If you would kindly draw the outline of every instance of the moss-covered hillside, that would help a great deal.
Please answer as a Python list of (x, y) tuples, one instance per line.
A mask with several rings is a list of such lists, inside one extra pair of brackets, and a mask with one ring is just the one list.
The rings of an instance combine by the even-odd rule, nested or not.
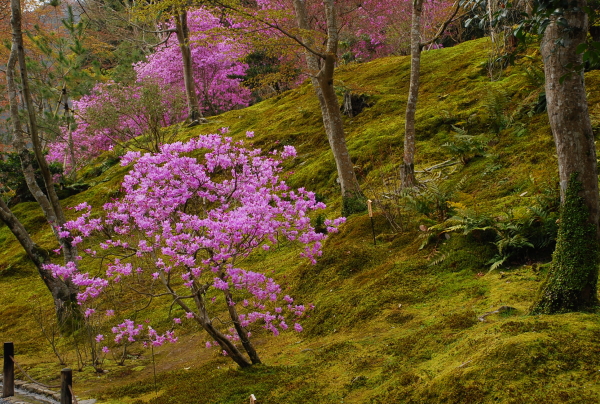
[[(490, 45), (485, 39), (423, 54), (421, 92), (418, 106), (416, 168), (425, 187), (418, 195), (395, 195), (396, 169), (402, 155), (402, 138), (409, 72), (409, 57), (384, 58), (365, 64), (345, 65), (338, 70), (336, 86), (366, 96), (370, 107), (345, 122), (349, 149), (367, 197), (377, 201), (374, 221), (378, 244), (373, 245), (370, 220), (366, 213), (351, 215), (339, 234), (329, 236), (321, 259), (315, 267), (297, 258), (297, 248), (287, 244), (270, 253), (260, 253), (248, 259), (248, 266), (268, 268), (298, 301), (315, 304), (302, 333), (289, 333), (276, 338), (256, 337), (257, 348), (265, 364), (241, 371), (228, 359), (204, 348), (205, 337), (196, 329), (181, 329), (179, 345), (156, 348), (154, 362), (150, 351), (136, 346), (123, 367), (106, 358), (103, 375), (88, 367), (74, 374), (77, 395), (99, 399), (98, 403), (245, 403), (253, 393), (260, 403), (600, 403), (600, 322), (597, 313), (578, 313), (550, 316), (527, 316), (527, 311), (546, 272), (556, 223), (557, 165), (546, 114), (539, 109), (543, 82), (538, 54), (532, 48), (493, 82), (488, 76)], [(316, 191), (327, 204), (329, 218), (341, 211), (335, 167), (321, 123), (319, 108), (311, 88), (308, 84), (245, 109), (210, 118), (208, 124), (188, 129), (181, 138), (213, 132), (226, 125), (233, 136), (244, 138), (245, 131), (255, 131), (254, 145), (266, 151), (286, 145), (296, 146), (299, 157), (289, 167), (291, 185)], [(9, 230), (0, 227), (0, 339), (15, 341), (18, 358), (33, 376), (53, 384), (61, 368), (36, 321), (35, 306), (42, 305), (51, 311), (49, 297)], [(96, 207), (119, 193), (119, 183), (126, 169), (103, 158), (80, 174), (92, 187), (63, 201), (69, 207), (88, 199)], [(48, 228), (34, 204), (20, 204), (14, 210), (43, 247), (56, 249)], [(595, 134), (600, 135), (600, 70), (585, 74)], [(70, 365), (76, 364), (76, 354), (60, 343)], [(166, 311), (147, 314), (158, 320), (168, 317)], [(384, 215), (398, 215), (393, 227)], [(427, 170), (443, 162), (444, 168)]]

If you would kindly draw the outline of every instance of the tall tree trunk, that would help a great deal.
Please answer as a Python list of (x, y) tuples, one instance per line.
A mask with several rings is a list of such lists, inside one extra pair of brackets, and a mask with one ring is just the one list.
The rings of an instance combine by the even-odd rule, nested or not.
[(182, 55), (184, 82), (189, 114), (189, 120), (193, 123), (200, 120), (202, 117), (197, 96), (195, 83), (193, 79), (193, 64), (189, 40), (189, 31), (187, 21), (187, 13), (184, 9), (174, 17), (176, 29), (175, 29), (178, 42)]
[(403, 189), (413, 187), (417, 184), (414, 171), (414, 159), (416, 147), (415, 134), (415, 119), (419, 88), (420, 76), (421, 46), (421, 21), (423, 0), (413, 0), (413, 4), (411, 30), (411, 66), (409, 92), (405, 115), (405, 129), (404, 146), (403, 163), (400, 169), (401, 179), (401, 186)]
[(563, 13), (567, 24), (559, 23), (553, 16), (544, 34), (541, 46), (546, 80), (547, 109), (558, 158), (561, 195), (563, 206), (556, 248), (550, 273), (532, 309), (532, 313), (552, 313), (585, 309), (597, 304), (598, 257), (599, 225), (599, 201), (596, 150), (588, 110), (583, 72), (575, 72), (565, 66), (579, 66), (582, 62), (582, 56), (576, 52), (577, 46), (585, 41), (588, 28), (587, 16), (584, 11), (586, 0), (579, 0)]
[[(6, 72), (11, 116), (14, 132), (13, 145), (20, 157), (24, 176), (29, 189), (41, 208), (63, 250), (65, 262), (76, 262), (77, 252), (70, 239), (59, 236), (59, 230), (64, 224), (66, 220), (53, 184), (52, 176), (42, 151), (42, 147), (37, 130), (36, 113), (30, 93), (25, 58), (21, 26), (21, 8), (19, 0), (11, 0), (11, 10), (12, 46)], [(66, 325), (68, 321), (80, 317), (81, 312), (76, 300), (77, 288), (70, 280), (63, 281), (53, 277), (51, 273), (43, 269), (43, 264), (49, 263), (47, 254), (41, 254), (43, 250), (35, 245), (23, 227), (3, 202), (0, 206), (0, 219), (7, 224), (36, 266), (41, 277), (53, 296), (58, 317), (60, 323)], [(24, 132), (20, 120), (14, 72), (18, 60), (22, 86), (23, 100), (27, 110), (29, 129), (33, 150), (45, 184), (45, 194), (35, 181), (35, 173), (29, 152), (24, 137)]]
[[(337, 53), (338, 36), (337, 25), (333, 0), (323, 0), (327, 23), (327, 40), (325, 53), (317, 53), (308, 49), (314, 47), (314, 42), (307, 34), (302, 38), (307, 47), (305, 53), (307, 64), (311, 73), (311, 80), (319, 101), (324, 125), (328, 139), (336, 164), (341, 189), (342, 197), (347, 200), (362, 199), (362, 193), (354, 171), (354, 167), (347, 148), (342, 117), (339, 102), (333, 86), (334, 71)], [(306, 31), (310, 30), (305, 2), (301, 0), (293, 0), (297, 23), (300, 29)]]
[(321, 110), (325, 112), (324, 125), (329, 125), (328, 139), (336, 164), (342, 195), (346, 198), (355, 198), (361, 196), (361, 191), (354, 171), (354, 167), (349, 154), (346, 143), (343, 122), (341, 114), (339, 102), (333, 86), (333, 79), (335, 59), (334, 55), (328, 54), (323, 62), (323, 66), (316, 78), (317, 83), (321, 94), (319, 98), (321, 105)]
[[(58, 102), (63, 104), (63, 115), (66, 121), (68, 136), (67, 140), (69, 152), (70, 163), (71, 167), (71, 171), (70, 175), (74, 177), (76, 165), (75, 148), (73, 139), (72, 134), (72, 125), (71, 118), (73, 118), (72, 112), (69, 106), (69, 97), (67, 89), (66, 82), (62, 86), (60, 101)], [(67, 167), (66, 163), (64, 167)]]
[(493, 43), (497, 42), (496, 41), (496, 30), (494, 26), (493, 27), (492, 22), (494, 18), (494, 11), (492, 5), (493, 0), (487, 0), (487, 11), (489, 23), (490, 34), (490, 38)]

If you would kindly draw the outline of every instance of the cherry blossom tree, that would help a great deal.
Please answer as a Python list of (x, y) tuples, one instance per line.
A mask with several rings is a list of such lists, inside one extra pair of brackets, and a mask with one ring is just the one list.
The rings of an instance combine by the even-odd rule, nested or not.
[[(303, 247), (299, 254), (313, 262), (320, 255), (324, 234), (314, 231), (309, 212), (325, 208), (324, 204), (316, 201), (314, 193), (302, 189), (291, 190), (280, 177), (282, 159), (294, 158), (296, 152), (292, 146), (285, 146), (281, 153), (274, 151), (268, 156), (262, 156), (260, 149), (250, 150), (230, 138), (215, 134), (201, 136), (188, 142), (163, 145), (158, 153), (129, 152), (123, 159), (122, 164), (133, 164), (133, 168), (125, 178), (122, 187), (125, 197), (105, 205), (103, 217), (93, 217), (90, 206), (84, 203), (76, 208), (84, 213), (75, 220), (64, 224), (63, 236), (72, 236), (75, 244), (97, 234), (104, 235), (99, 249), (89, 248), (84, 251), (90, 256), (101, 258), (105, 272), (97, 276), (78, 270), (75, 265), (48, 265), (55, 276), (71, 280), (83, 289), (77, 298), (89, 315), (102, 310), (100, 297), (113, 285), (123, 284), (149, 298), (151, 302), (179, 306), (180, 316), (198, 323), (209, 335), (208, 346), (215, 345), (240, 366), (245, 368), (261, 361), (250, 339), (253, 330), (260, 326), (275, 335), (288, 329), (302, 331), (300, 322), (307, 308), (283, 293), (282, 287), (266, 274), (268, 268), (253, 270), (243, 268), (244, 259), (252, 254), (262, 254), (287, 239)], [(127, 320), (113, 328), (116, 342), (137, 340), (145, 325)], [(155, 345), (176, 340), (171, 331), (161, 334), (152, 328), (147, 330), (149, 342)], [(327, 221), (328, 231), (333, 232), (344, 218)]]

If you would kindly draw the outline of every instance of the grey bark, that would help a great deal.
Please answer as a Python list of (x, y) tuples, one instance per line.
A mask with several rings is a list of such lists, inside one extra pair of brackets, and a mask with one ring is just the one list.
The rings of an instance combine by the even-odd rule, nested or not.
[[(352, 197), (361, 195), (361, 190), (355, 175), (354, 168), (346, 144), (343, 122), (338, 99), (333, 86), (334, 70), (337, 56), (338, 30), (333, 0), (323, 0), (326, 15), (327, 27), (327, 39), (324, 53), (313, 51), (314, 42), (309, 35), (303, 35), (302, 41), (305, 46), (306, 61), (310, 71), (312, 83), (318, 98), (326, 133), (336, 164), (341, 190), (343, 197)], [(298, 27), (307, 33), (310, 29), (305, 2), (300, 0), (293, 1)]]
[[(241, 321), (237, 312), (235, 305), (228, 305), (228, 311), (231, 319), (233, 323), (235, 329), (246, 352), (250, 358), (252, 364), (260, 364), (261, 361), (254, 347), (249, 338), (248, 333), (245, 328), (241, 325)], [(232, 297), (230, 291), (225, 289), (224, 293), (226, 302), (232, 301)]]
[(588, 25), (587, 14), (582, 10), (586, 4), (586, 0), (579, 0), (577, 3), (578, 11), (565, 11), (568, 26), (562, 26), (553, 20), (546, 29), (541, 45), (546, 80), (545, 85), (548, 115), (558, 157), (561, 198), (564, 202), (566, 191), (571, 174), (578, 173), (578, 179), (583, 185), (582, 195), (589, 210), (590, 221), (598, 228), (599, 218), (599, 206), (596, 149), (588, 109), (583, 71), (576, 72), (566, 66), (576, 66), (582, 64), (582, 55), (576, 52), (576, 47), (586, 40)]
[(175, 29), (178, 42), (182, 54), (183, 74), (184, 82), (189, 114), (189, 120), (192, 122), (198, 121), (202, 116), (199, 106), (195, 83), (193, 79), (193, 63), (191, 55), (191, 51), (189, 41), (189, 29), (187, 23), (187, 12), (183, 10), (174, 17), (176, 29)]
[(401, 186), (403, 189), (415, 186), (417, 184), (414, 171), (414, 157), (416, 148), (415, 133), (415, 119), (419, 88), (420, 76), (421, 46), (421, 21), (423, 0), (413, 0), (413, 4), (411, 28), (411, 66), (409, 92), (405, 115), (405, 129), (404, 146), (403, 163), (400, 170), (401, 176)]
[(599, 197), (596, 149), (588, 109), (583, 72), (567, 66), (581, 66), (583, 56), (577, 53), (576, 47), (585, 41), (588, 30), (588, 17), (584, 11), (586, 0), (577, 0), (563, 13), (564, 20), (557, 24), (556, 15), (552, 15), (543, 37), (541, 47), (546, 81), (545, 85), (548, 115), (558, 157), (561, 200), (563, 207), (557, 243), (549, 276), (532, 308), (532, 313), (552, 313), (587, 309), (597, 304), (598, 256), (598, 242), (600, 234), (599, 219)]
[(455, 1), (451, 15), (446, 19), (432, 38), (425, 42), (421, 42), (421, 24), (423, 0), (413, 0), (413, 5), (411, 27), (411, 69), (409, 83), (409, 92), (405, 114), (405, 132), (403, 162), (400, 168), (401, 182), (401, 189), (409, 188), (417, 185), (414, 168), (414, 158), (416, 150), (416, 133), (415, 129), (416, 113), (420, 81), (420, 73), (421, 53), (424, 46), (434, 43), (444, 32), (448, 25), (455, 19), (460, 7), (459, 1)]
[(63, 326), (67, 325), (70, 320), (72, 320), (78, 311), (77, 298), (78, 289), (73, 283), (68, 280), (64, 281), (52, 275), (51, 271), (42, 268), (44, 264), (50, 263), (49, 255), (47, 251), (34, 243), (27, 231), (21, 223), (14, 215), (4, 201), (0, 197), (0, 220), (7, 226), (26, 252), (27, 255), (34, 264), (40, 277), (52, 296), (59, 324)]
[[(13, 145), (20, 157), (24, 176), (30, 191), (42, 209), (55, 234), (63, 250), (65, 262), (75, 262), (77, 251), (68, 238), (59, 237), (58, 229), (65, 223), (65, 216), (55, 191), (51, 173), (44, 157), (40, 140), (37, 130), (36, 113), (30, 94), (25, 58), (21, 26), (21, 8), (19, 0), (11, 0), (12, 47), (7, 67), (7, 85), (12, 123), (14, 132)], [(78, 306), (76, 301), (77, 287), (69, 280), (64, 281), (54, 277), (41, 266), (49, 261), (47, 253), (33, 242), (26, 230), (3, 201), (0, 205), (0, 219), (6, 223), (25, 250), (28, 256), (32, 260), (44, 282), (52, 294), (59, 321), (63, 324), (79, 312)], [(33, 150), (45, 184), (45, 193), (38, 185), (35, 179), (35, 173), (29, 152), (26, 146), (25, 134), (20, 119), (14, 73), (17, 61), (19, 65), (24, 104), (26, 105), (31, 141), (33, 145)]]
[[(69, 97), (67, 89), (66, 82), (65, 82), (61, 90), (61, 93), (57, 107), (57, 111), (55, 111), (55, 117), (58, 113), (58, 109), (62, 103), (63, 107), (63, 116), (66, 120), (68, 135), (67, 143), (69, 150), (69, 155), (72, 174), (74, 174), (76, 165), (74, 141), (73, 142), (71, 119), (72, 118), (71, 111), (69, 105)], [(64, 167), (69, 167), (65, 160)], [(66, 161), (66, 155), (65, 158)]]
[[(228, 356), (242, 368), (250, 367), (253, 363), (247, 360), (237, 347), (222, 333), (214, 326), (206, 308), (205, 299), (205, 292), (207, 287), (201, 286), (194, 284), (193, 295), (194, 302), (197, 309), (197, 313), (181, 298), (171, 286), (169, 282), (162, 273), (160, 279), (166, 289), (172, 296), (177, 304), (187, 313), (192, 313), (196, 322), (212, 337), (227, 354)], [(255, 363), (261, 363), (259, 361)]]

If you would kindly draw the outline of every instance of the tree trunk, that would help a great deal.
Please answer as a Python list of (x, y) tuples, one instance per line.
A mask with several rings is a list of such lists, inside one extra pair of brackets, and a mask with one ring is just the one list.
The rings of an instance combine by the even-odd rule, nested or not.
[(48, 252), (34, 243), (25, 228), (10, 210), (4, 201), (0, 197), (0, 219), (10, 230), (20, 244), (21, 244), (27, 255), (34, 264), (42, 280), (50, 292), (53, 299), (58, 322), (62, 329), (71, 330), (73, 325), (71, 322), (78, 319), (80, 311), (77, 302), (77, 298), (78, 288), (69, 280), (64, 281), (53, 276), (51, 271), (44, 269), (44, 264), (50, 263)]
[[(19, 0), (11, 0), (11, 10), (12, 46), (6, 72), (11, 116), (14, 132), (13, 145), (20, 156), (24, 176), (29, 189), (41, 208), (63, 250), (65, 262), (76, 262), (77, 251), (68, 238), (60, 237), (59, 228), (63, 226), (66, 220), (55, 189), (51, 174), (44, 156), (37, 129), (36, 113), (30, 93), (25, 58), (21, 26), (21, 8)], [(64, 281), (54, 277), (50, 272), (43, 269), (43, 264), (49, 262), (45, 251), (35, 245), (22, 225), (5, 204), (0, 203), (0, 217), (9, 227), (34, 263), (42, 279), (52, 294), (60, 325), (66, 325), (69, 320), (75, 320), (80, 317), (81, 312), (76, 300), (77, 288), (70, 280)], [(46, 193), (42, 191), (35, 179), (35, 173), (24, 137), (24, 133), (19, 117), (17, 95), (14, 73), (18, 59), (22, 87), (23, 99), (27, 109), (30, 135), (34, 153), (44, 181)]]
[[(246, 368), (252, 366), (252, 362), (248, 361), (235, 345), (223, 334), (213, 326), (212, 321), (207, 312), (204, 300), (204, 296), (201, 292), (197, 292), (194, 297), (194, 299), (199, 315), (195, 316), (196, 320), (204, 329), (219, 345), (227, 354), (228, 356), (242, 368)], [(189, 311), (186, 307), (182, 306), (184, 310)], [(177, 300), (181, 304), (182, 303), (180, 299)]]
[(174, 17), (176, 28), (176, 34), (182, 55), (184, 82), (189, 114), (189, 119), (191, 123), (198, 121), (202, 118), (202, 114), (200, 110), (195, 85), (193, 78), (193, 63), (191, 55), (191, 51), (189, 41), (189, 31), (187, 23), (187, 11), (182, 11)]
[(197, 309), (197, 312), (187, 305), (171, 286), (169, 280), (161, 273), (160, 279), (167, 291), (173, 298), (176, 303), (187, 313), (192, 313), (195, 320), (219, 345), (228, 356), (242, 368), (246, 368), (252, 366), (251, 362), (247, 360), (237, 347), (222, 333), (218, 329), (213, 326), (212, 321), (206, 309), (204, 294), (209, 285), (205, 285), (204, 287), (194, 284), (193, 295), (193, 299)]
[(490, 37), (491, 40), (494, 44), (496, 41), (496, 31), (495, 27), (491, 24), (494, 18), (494, 11), (492, 7), (492, 1), (494, 0), (487, 0), (487, 12), (489, 21)]
[[(244, 348), (251, 360), (253, 364), (258, 364), (262, 363), (254, 347), (249, 338), (248, 333), (245, 329), (241, 324), (241, 321), (237, 312), (235, 305), (228, 305), (228, 311), (231, 319), (234, 325), (236, 331)], [(233, 300), (229, 290), (224, 290), (225, 299), (227, 303)]]
[(354, 167), (349, 154), (346, 143), (342, 117), (339, 102), (333, 86), (333, 79), (335, 59), (334, 55), (328, 54), (323, 62), (323, 66), (316, 78), (321, 94), (319, 98), (321, 104), (321, 108), (327, 118), (323, 121), (329, 123), (328, 140), (335, 160), (342, 194), (345, 197), (353, 198), (361, 195), (361, 191), (354, 171)]
[(578, 0), (572, 9), (564, 11), (565, 24), (558, 24), (553, 16), (544, 34), (541, 46), (546, 79), (547, 109), (558, 158), (562, 208), (558, 239), (550, 274), (532, 308), (532, 313), (552, 313), (585, 309), (598, 304), (597, 298), (599, 221), (599, 202), (596, 152), (588, 110), (583, 72), (576, 72), (564, 66), (579, 66), (582, 62), (582, 57), (575, 49), (586, 40), (588, 20), (584, 9), (586, 5), (585, 0)]
[[(67, 91), (66, 82), (65, 82), (61, 91), (61, 95), (60, 102), (64, 102), (64, 113), (63, 115), (66, 121), (67, 128), (68, 134), (68, 140), (69, 156), (70, 160), (71, 170), (70, 176), (73, 177), (76, 171), (76, 165), (75, 148), (73, 139), (72, 134), (72, 125), (71, 118), (73, 118), (69, 105), (69, 96)], [(67, 166), (65, 163), (65, 167)]]
[(414, 157), (416, 148), (415, 133), (415, 119), (419, 88), (420, 74), (421, 46), (421, 20), (423, 0), (413, 0), (413, 4), (411, 30), (411, 66), (409, 92), (405, 115), (405, 127), (404, 148), (403, 163), (400, 169), (402, 189), (413, 187), (417, 184), (414, 171)]
[[(303, 36), (303, 41), (306, 45), (305, 53), (307, 64), (311, 72), (311, 80), (319, 101), (324, 125), (328, 139), (336, 164), (342, 196), (345, 200), (362, 200), (362, 193), (354, 171), (354, 167), (347, 148), (342, 117), (339, 102), (333, 86), (334, 71), (337, 53), (338, 31), (333, 0), (323, 0), (327, 23), (327, 40), (325, 53), (317, 53), (308, 49), (314, 47), (314, 41), (308, 36)], [(294, 5), (297, 23), (299, 28), (306, 31), (310, 30), (305, 2), (301, 0), (294, 0)]]

